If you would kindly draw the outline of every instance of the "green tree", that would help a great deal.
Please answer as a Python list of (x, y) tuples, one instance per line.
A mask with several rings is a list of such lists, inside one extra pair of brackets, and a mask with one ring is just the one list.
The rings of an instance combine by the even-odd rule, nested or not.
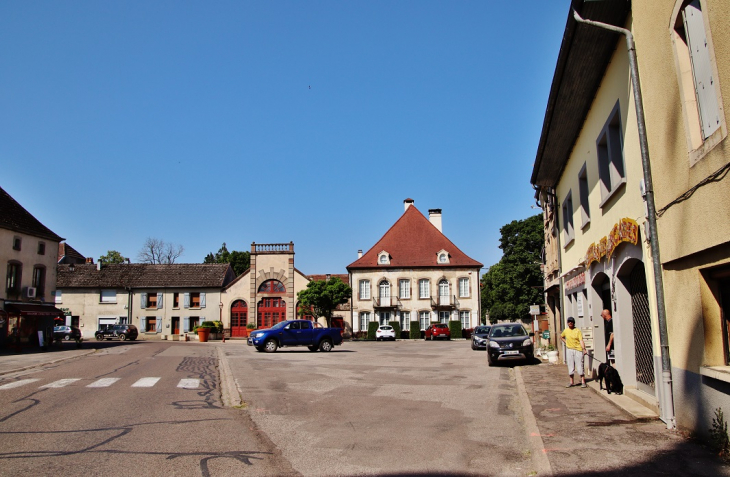
[(352, 290), (350, 286), (339, 279), (339, 278), (335, 277), (328, 280), (320, 281), (311, 281), (307, 284), (307, 288), (298, 292), (297, 297), (299, 301), (300, 314), (313, 315), (316, 317), (324, 317), (329, 328), (331, 324), (332, 313), (338, 305), (346, 303), (352, 295)]
[(237, 276), (241, 274), (250, 268), (250, 252), (246, 251), (235, 251), (229, 252), (225, 242), (224, 242), (216, 254), (210, 253), (206, 256), (203, 263), (218, 263), (223, 264), (227, 263), (231, 265), (234, 271)]
[(118, 251), (114, 250), (109, 250), (106, 255), (99, 256), (99, 263), (106, 264), (121, 264), (126, 262), (127, 258), (121, 255)]
[(542, 290), (543, 278), (540, 268), (542, 247), (544, 243), (542, 215), (539, 214), (520, 221), (515, 220), (501, 228), (500, 248), (503, 252), (503, 256), (498, 263), (492, 266), (481, 278), (481, 295), (482, 309), (489, 314), (492, 323), (502, 320), (529, 320), (529, 306), (544, 303)]

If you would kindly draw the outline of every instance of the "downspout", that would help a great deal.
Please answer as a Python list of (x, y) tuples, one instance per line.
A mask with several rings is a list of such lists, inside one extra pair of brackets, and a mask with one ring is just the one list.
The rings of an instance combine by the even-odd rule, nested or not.
[(645, 199), (648, 210), (648, 219), (655, 289), (656, 295), (662, 366), (662, 394), (661, 418), (666, 424), (668, 429), (676, 429), (672, 389), (672, 376), (668, 340), (667, 326), (662, 274), (652, 177), (651, 173), (642, 96), (640, 86), (635, 44), (632, 33), (627, 29), (599, 22), (584, 19), (573, 9), (573, 17), (577, 22), (594, 26), (622, 34), (626, 37), (628, 52), (632, 87), (634, 95), (644, 180), (646, 191)]

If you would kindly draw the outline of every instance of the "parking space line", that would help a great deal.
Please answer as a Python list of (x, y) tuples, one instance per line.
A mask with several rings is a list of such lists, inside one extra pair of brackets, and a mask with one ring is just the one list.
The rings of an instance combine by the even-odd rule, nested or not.
[(193, 389), (197, 389), (199, 386), (199, 379), (181, 379), (177, 386), (178, 388)]
[(91, 388), (97, 388), (108, 387), (120, 380), (120, 378), (102, 378), (98, 380), (86, 386), (86, 387)]
[(146, 377), (140, 379), (131, 386), (132, 387), (152, 387), (162, 378), (158, 377)]
[(42, 388), (61, 388), (80, 380), (80, 378), (71, 378), (67, 379), (62, 379), (39, 387)]
[(0, 386), (0, 390), (16, 388), (33, 382), (39, 381), (39, 379), (24, 379), (22, 380), (21, 380), (5, 384)]

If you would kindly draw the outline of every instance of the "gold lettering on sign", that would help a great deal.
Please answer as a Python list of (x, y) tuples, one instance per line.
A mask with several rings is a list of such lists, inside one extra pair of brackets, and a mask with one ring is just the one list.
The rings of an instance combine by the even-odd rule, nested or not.
[(600, 239), (599, 244), (593, 243), (588, 247), (585, 258), (586, 267), (588, 268), (594, 262), (600, 262), (604, 256), (609, 260), (620, 243), (624, 242), (628, 242), (634, 245), (638, 244), (639, 227), (636, 221), (629, 218), (622, 218), (618, 223), (614, 225), (609, 235)]

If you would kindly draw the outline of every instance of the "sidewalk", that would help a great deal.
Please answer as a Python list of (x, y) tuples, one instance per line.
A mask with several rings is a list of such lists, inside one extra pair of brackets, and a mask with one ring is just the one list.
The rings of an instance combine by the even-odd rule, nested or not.
[(93, 353), (97, 350), (88, 348), (77, 348), (76, 345), (65, 344), (60, 346), (51, 346), (47, 351), (43, 351), (39, 348), (33, 348), (17, 352), (5, 350), (0, 350), (0, 376), (5, 375), (43, 365), (51, 364), (89, 354)]
[(573, 474), (608, 475), (618, 473), (629, 475), (665, 475), (730, 476), (730, 469), (716, 456), (697, 442), (684, 438), (679, 432), (667, 430), (665, 424), (652, 412), (626, 396), (607, 395), (606, 391), (598, 391), (598, 382), (588, 381), (589, 388), (565, 387), (568, 382), (567, 366), (543, 363), (538, 365), (515, 367), (516, 379), (523, 381), (531, 412), (534, 417), (539, 435), (532, 437), (542, 440), (542, 450), (554, 475), (568, 475)]

